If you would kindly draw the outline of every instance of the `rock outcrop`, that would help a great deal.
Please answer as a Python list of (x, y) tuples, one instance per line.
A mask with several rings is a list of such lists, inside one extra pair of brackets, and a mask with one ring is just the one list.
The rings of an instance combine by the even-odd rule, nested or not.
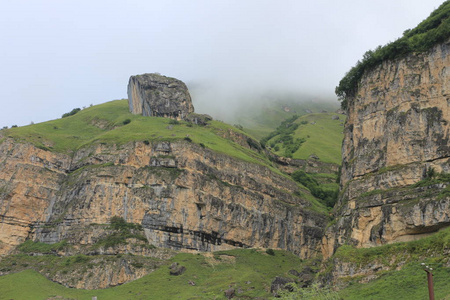
[(433, 47), (428, 52), (411, 54), (404, 58), (393, 61), (386, 61), (365, 74), (360, 81), (355, 98), (348, 99), (347, 118), (342, 152), (343, 158), (341, 178), (342, 193), (337, 213), (339, 217), (336, 228), (329, 230), (329, 239), (324, 239), (325, 253), (332, 253), (335, 246), (332, 242), (333, 230), (337, 230), (336, 236), (338, 244), (349, 243), (363, 248), (392, 242), (412, 240), (436, 231), (440, 228), (450, 225), (450, 199), (448, 191), (448, 177), (435, 175), (450, 173), (450, 43), (444, 43)]
[(146, 143), (135, 142), (120, 146), (100, 144), (83, 147), (72, 155), (59, 154), (37, 148), (29, 144), (17, 143), (8, 138), (0, 144), (1, 169), (0, 176), (1, 197), (0, 201), (2, 254), (6, 254), (27, 238), (47, 243), (53, 243), (63, 240), (80, 245), (95, 245), (102, 235), (102, 227), (94, 224), (108, 224), (112, 216), (120, 216), (129, 222), (141, 224), (149, 243), (159, 247), (207, 251), (227, 249), (238, 247), (265, 247), (286, 249), (304, 258), (310, 257), (320, 252), (320, 242), (326, 222), (326, 217), (310, 209), (310, 203), (300, 197), (302, 193), (296, 183), (264, 166), (243, 161), (215, 152), (196, 144), (183, 141)]
[(185, 84), (179, 80), (154, 73), (141, 75), (131, 76), (128, 85), (128, 95), (130, 112), (134, 114), (141, 114), (145, 116), (165, 117), (180, 120), (185, 118), (189, 113), (193, 113), (194, 109), (189, 92)]

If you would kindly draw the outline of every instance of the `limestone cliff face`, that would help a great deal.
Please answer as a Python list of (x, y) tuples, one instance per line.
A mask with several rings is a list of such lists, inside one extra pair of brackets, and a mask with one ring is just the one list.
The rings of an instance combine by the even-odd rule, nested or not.
[(207, 251), (240, 247), (266, 247), (287, 249), (305, 258), (317, 254), (320, 250), (320, 243), (326, 221), (324, 216), (308, 209), (309, 203), (298, 196), (298, 185), (266, 167), (241, 161), (212, 151), (186, 141), (145, 143), (137, 142), (119, 146), (100, 144), (82, 148), (71, 156), (42, 150), (28, 144), (20, 144), (8, 139), (0, 143), (1, 170), (0, 175), (1, 253), (6, 254), (27, 238), (52, 243), (66, 239), (72, 244), (85, 245), (95, 244), (102, 236), (102, 226), (98, 226), (98, 231), (92, 231), (92, 225), (108, 223), (112, 216), (120, 216), (129, 222), (141, 224), (150, 244), (161, 247)]
[(134, 114), (141, 114), (144, 116), (149, 116), (166, 117), (180, 120), (185, 118), (188, 114), (194, 112), (194, 108), (192, 102), (189, 92), (186, 86), (182, 81), (154, 73), (148, 74), (130, 76), (128, 87), (128, 95), (130, 112)]
[(0, 253), (3, 254), (10, 252), (17, 244), (25, 240), (29, 235), (32, 230), (33, 226), (36, 222), (45, 222), (49, 214), (48, 208), (57, 198), (61, 183), (67, 175), (65, 171), (69, 169), (70, 165), (70, 160), (67, 156), (48, 152), (34, 147), (27, 144), (21, 144), (15, 143), (9, 139), (0, 144), (0, 156), (2, 157), (0, 167)]
[[(446, 182), (431, 181), (427, 184), (423, 180), (434, 173), (450, 173), (450, 145), (449, 141), (450, 119), (450, 44), (445, 43), (436, 46), (426, 53), (412, 54), (403, 59), (392, 61), (386, 61), (363, 76), (355, 97), (348, 100), (348, 114), (342, 151), (343, 159), (341, 181), (343, 192), (339, 205), (338, 213), (341, 217), (337, 225), (338, 243), (350, 242), (363, 247), (398, 241), (414, 239), (450, 224), (450, 197), (443, 190), (450, 184)], [(333, 247), (328, 239), (326, 243), (329, 253)]]

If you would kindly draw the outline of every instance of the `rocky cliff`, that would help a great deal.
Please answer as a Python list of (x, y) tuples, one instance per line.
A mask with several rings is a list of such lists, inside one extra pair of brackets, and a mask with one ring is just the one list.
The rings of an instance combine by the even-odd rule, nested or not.
[[(450, 119), (450, 44), (446, 42), (436, 45), (427, 52), (410, 54), (400, 59), (386, 61), (364, 73), (354, 96), (347, 98), (347, 118), (342, 150), (343, 156), (341, 179), (342, 194), (337, 209), (338, 220), (335, 228), (336, 232), (329, 231), (329, 237), (336, 235), (338, 244), (348, 243), (363, 247), (367, 247), (399, 241), (407, 241), (422, 237), (450, 224), (450, 196), (448, 191), (450, 166), (450, 145), (449, 141)], [(333, 253), (333, 238), (324, 239), (327, 253)]]
[(98, 243), (102, 236), (102, 227), (92, 231), (92, 225), (109, 223), (110, 217), (119, 216), (130, 222), (141, 224), (149, 243), (158, 247), (207, 251), (240, 247), (265, 247), (287, 249), (305, 258), (317, 254), (320, 249), (320, 242), (326, 220), (324, 216), (310, 209), (310, 203), (299, 196), (303, 193), (295, 183), (279, 173), (261, 165), (241, 161), (186, 141), (160, 142), (133, 142), (122, 146), (99, 144), (83, 147), (72, 155), (60, 154), (40, 149), (30, 144), (6, 139), (0, 145), (1, 166), (0, 179), (1, 197), (0, 201), (2, 254), (6, 254), (27, 238), (47, 243), (68, 240), (70, 244), (91, 245)]
[(154, 73), (131, 76), (128, 84), (128, 95), (130, 112), (134, 114), (140, 114), (144, 116), (149, 116), (166, 117), (180, 120), (185, 118), (188, 114), (194, 112), (194, 108), (192, 102), (189, 92), (185, 84), (181, 81), (174, 78), (164, 76)]

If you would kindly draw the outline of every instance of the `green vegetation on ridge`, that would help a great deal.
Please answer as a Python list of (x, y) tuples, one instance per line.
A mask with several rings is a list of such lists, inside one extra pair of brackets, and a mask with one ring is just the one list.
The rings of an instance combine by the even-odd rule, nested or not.
[(385, 60), (391, 60), (401, 58), (410, 53), (426, 51), (435, 45), (444, 41), (450, 37), (450, 1), (446, 1), (426, 19), (413, 29), (405, 31), (402, 37), (384, 46), (379, 46), (374, 50), (367, 51), (364, 55), (362, 61), (358, 61), (356, 65), (342, 78), (335, 90), (336, 94), (342, 102), (342, 107), (345, 108), (349, 97), (354, 97), (358, 87), (359, 82), (364, 73), (370, 70)]
[(127, 100), (116, 100), (84, 109), (74, 114), (63, 118), (32, 125), (2, 130), (2, 135), (21, 141), (29, 142), (44, 150), (67, 153), (73, 152), (83, 147), (93, 144), (104, 143), (118, 145), (123, 145), (129, 142), (138, 141), (148, 142), (153, 141), (169, 141), (182, 140), (196, 143), (215, 151), (249, 162), (270, 166), (269, 160), (263, 155), (242, 146), (224, 137), (227, 131), (237, 132), (241, 134), (245, 133), (230, 125), (217, 121), (212, 121), (206, 126), (200, 126), (181, 121), (177, 123), (168, 118), (146, 117), (139, 115), (134, 115), (129, 112)]

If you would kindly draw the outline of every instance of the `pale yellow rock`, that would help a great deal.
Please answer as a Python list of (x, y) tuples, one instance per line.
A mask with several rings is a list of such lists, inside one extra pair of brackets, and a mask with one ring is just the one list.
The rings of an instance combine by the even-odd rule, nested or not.
[(428, 187), (414, 187), (414, 184), (424, 179), (428, 171), (433, 168), (436, 173), (450, 173), (450, 44), (447, 42), (436, 46), (424, 53), (410, 54), (406, 58), (386, 61), (362, 75), (355, 98), (349, 98), (342, 151), (343, 158), (341, 180), (343, 195), (339, 201), (341, 208), (338, 214), (343, 220), (333, 227), (335, 239), (340, 243), (350, 243), (362, 247), (369, 247), (392, 242), (410, 240), (422, 237), (450, 224), (449, 196), (438, 196), (449, 183), (443, 183)]

